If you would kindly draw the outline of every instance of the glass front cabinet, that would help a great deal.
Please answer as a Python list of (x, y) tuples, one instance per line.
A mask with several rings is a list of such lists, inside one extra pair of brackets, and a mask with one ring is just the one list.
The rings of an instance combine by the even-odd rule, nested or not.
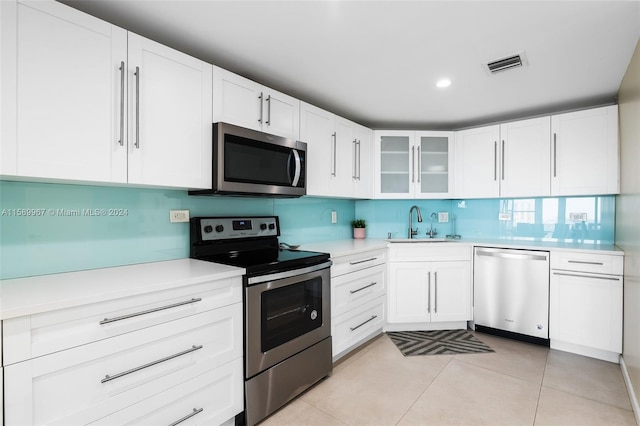
[(375, 131), (376, 167), (375, 198), (383, 199), (432, 198), (449, 198), (453, 196), (453, 132), (401, 131)]

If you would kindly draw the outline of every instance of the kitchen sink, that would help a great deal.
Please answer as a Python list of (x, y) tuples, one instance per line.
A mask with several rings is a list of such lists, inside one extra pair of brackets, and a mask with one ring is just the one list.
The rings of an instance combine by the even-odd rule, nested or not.
[(444, 238), (434, 238), (419, 237), (410, 239), (406, 238), (401, 238), (387, 239), (387, 241), (394, 243), (429, 243), (452, 242), (460, 241), (458, 240)]

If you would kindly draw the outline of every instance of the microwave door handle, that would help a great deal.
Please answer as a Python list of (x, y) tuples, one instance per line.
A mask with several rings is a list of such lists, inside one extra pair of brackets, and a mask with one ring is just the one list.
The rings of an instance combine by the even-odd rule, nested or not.
[(292, 181), (292, 187), (296, 187), (299, 181), (301, 172), (301, 161), (300, 156), (297, 150), (293, 148), (292, 152), (294, 159), (295, 164), (295, 168), (294, 175)]

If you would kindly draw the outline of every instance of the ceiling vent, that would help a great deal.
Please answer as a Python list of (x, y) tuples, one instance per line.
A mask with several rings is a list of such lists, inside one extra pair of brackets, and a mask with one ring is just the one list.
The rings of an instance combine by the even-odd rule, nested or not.
[(488, 62), (487, 65), (489, 72), (492, 74), (528, 65), (528, 64), (524, 51), (513, 55)]

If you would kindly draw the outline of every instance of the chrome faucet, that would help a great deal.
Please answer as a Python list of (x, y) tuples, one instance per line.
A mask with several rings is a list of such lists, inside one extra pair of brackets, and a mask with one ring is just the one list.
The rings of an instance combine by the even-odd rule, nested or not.
[(409, 215), (409, 221), (408, 238), (412, 240), (412, 237), (418, 233), (418, 229), (417, 226), (415, 230), (412, 227), (412, 213), (414, 209), (416, 210), (417, 214), (417, 220), (418, 222), (422, 222), (422, 218), (420, 210), (421, 209), (415, 205), (410, 208)]
[(435, 235), (437, 235), (437, 230), (433, 228), (433, 219), (437, 216), (435, 212), (434, 212), (431, 214), (430, 229), (427, 233), (428, 236), (429, 234), (429, 238), (434, 238)]

